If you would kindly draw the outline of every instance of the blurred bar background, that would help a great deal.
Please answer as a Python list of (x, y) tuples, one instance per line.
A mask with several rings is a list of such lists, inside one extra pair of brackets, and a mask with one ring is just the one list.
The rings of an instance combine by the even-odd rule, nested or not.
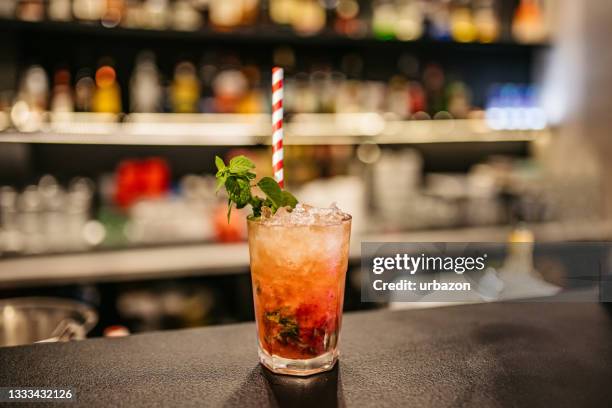
[[(226, 198), (214, 194), (214, 156), (246, 155), (256, 162), (258, 175), (271, 175), (270, 86), (272, 65), (285, 68), (286, 153), (285, 185), (303, 201), (325, 207), (333, 202), (353, 215), (354, 225), (345, 306), (347, 310), (388, 306), (360, 303), (359, 251), (361, 241), (446, 241), (559, 243), (569, 241), (609, 240), (612, 236), (612, 143), (608, 132), (612, 57), (607, 41), (611, 34), (612, 5), (607, 1), (528, 0), (3, 0), (0, 5), (0, 274), (0, 297), (49, 296), (75, 299), (92, 306), (100, 317), (92, 335), (111, 333), (118, 326), (133, 332), (245, 321), (253, 318), (245, 224), (239, 215), (226, 222)], [(544, 280), (564, 288), (564, 260), (557, 254), (554, 263), (535, 260)]]

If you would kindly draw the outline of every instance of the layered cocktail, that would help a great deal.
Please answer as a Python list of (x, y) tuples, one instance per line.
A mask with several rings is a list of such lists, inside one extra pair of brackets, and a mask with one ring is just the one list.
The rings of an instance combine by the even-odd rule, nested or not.
[(233, 207), (242, 208), (249, 206), (253, 211), (248, 220), (250, 260), (260, 361), (274, 372), (295, 375), (309, 375), (333, 368), (338, 356), (337, 345), (341, 322), (346, 270), (348, 262), (351, 217), (334, 206), (327, 208), (316, 208), (298, 203), (297, 198), (287, 191), (275, 180), (265, 176), (255, 183), (254, 163), (244, 156), (238, 156), (231, 159), (227, 165), (219, 156), (214, 159), (217, 169), (217, 191), (224, 186), (228, 197), (228, 222)]
[(336, 208), (315, 208), (299, 204), (292, 210), (281, 208), (274, 214), (265, 214), (248, 220), (250, 260), (260, 362), (274, 372), (295, 375), (308, 375), (332, 369), (338, 357), (337, 346), (341, 322), (346, 271), (348, 261), (351, 217)]

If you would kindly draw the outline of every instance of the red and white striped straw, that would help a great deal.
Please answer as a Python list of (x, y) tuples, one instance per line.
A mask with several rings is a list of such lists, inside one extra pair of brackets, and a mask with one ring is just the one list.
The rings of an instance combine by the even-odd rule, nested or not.
[(281, 188), (284, 188), (283, 159), (283, 69), (279, 67), (273, 67), (272, 72), (272, 146), (273, 148), (272, 163), (275, 180), (277, 181)]

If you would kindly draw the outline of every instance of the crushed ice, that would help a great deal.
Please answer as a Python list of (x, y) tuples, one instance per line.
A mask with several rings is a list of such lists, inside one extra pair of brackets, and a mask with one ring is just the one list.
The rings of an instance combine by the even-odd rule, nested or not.
[(298, 203), (292, 211), (289, 207), (280, 207), (274, 215), (268, 207), (262, 208), (262, 215), (261, 219), (264, 224), (269, 225), (293, 225), (297, 226), (320, 225), (331, 225), (338, 224), (350, 217), (349, 215), (343, 212), (337, 207), (335, 203), (326, 208), (319, 208), (304, 204)]

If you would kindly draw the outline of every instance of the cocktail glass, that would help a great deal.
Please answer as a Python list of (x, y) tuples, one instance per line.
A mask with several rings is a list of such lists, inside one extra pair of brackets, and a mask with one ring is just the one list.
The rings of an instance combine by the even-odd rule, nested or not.
[(275, 373), (304, 376), (333, 369), (338, 357), (337, 347), (342, 315), (345, 279), (348, 264), (351, 217), (343, 213), (342, 219), (336, 222), (316, 222), (311, 225), (270, 225), (256, 219), (248, 219), (248, 229), (251, 271), (258, 342), (258, 350), (261, 363)]

